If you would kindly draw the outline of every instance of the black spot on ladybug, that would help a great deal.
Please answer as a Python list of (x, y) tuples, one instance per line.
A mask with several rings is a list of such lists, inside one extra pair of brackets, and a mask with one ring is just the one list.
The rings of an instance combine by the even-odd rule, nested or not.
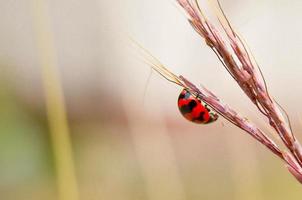
[(197, 106), (197, 104), (195, 100), (191, 100), (188, 105), (190, 107), (191, 111)]
[(205, 120), (204, 117), (205, 112), (201, 112), (198, 117), (193, 120), (195, 121), (196, 120), (204, 122), (203, 121)]
[(184, 115), (191, 112), (191, 110), (189, 106), (187, 105), (185, 105), (179, 108), (181, 113)]
[(186, 105), (184, 105), (181, 107), (180, 108), (181, 113), (184, 114), (191, 113), (193, 109), (197, 106), (197, 103), (193, 100), (192, 100)]
[(185, 94), (183, 93), (180, 94), (178, 99), (181, 100), (179, 99), (184, 99), (185, 98)]

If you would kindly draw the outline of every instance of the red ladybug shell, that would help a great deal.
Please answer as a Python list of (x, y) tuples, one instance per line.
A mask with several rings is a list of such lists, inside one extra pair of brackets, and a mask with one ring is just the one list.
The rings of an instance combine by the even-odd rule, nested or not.
[(217, 120), (218, 116), (216, 113), (212, 113), (205, 103), (205, 106), (200, 100), (192, 95), (188, 90), (184, 89), (183, 89), (179, 96), (178, 101), (178, 107), (181, 113), (187, 120), (200, 124), (205, 124), (213, 122)]

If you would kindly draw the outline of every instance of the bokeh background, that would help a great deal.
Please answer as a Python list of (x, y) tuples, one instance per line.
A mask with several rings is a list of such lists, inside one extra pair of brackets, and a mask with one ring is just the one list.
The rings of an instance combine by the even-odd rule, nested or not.
[[(301, 199), (302, 194), (301, 185), (289, 174), (281, 161), (245, 133), (222, 119), (213, 124), (205, 126), (193, 124), (183, 119), (176, 106), (176, 101), (181, 88), (170, 83), (155, 73), (151, 73), (150, 67), (140, 61), (140, 51), (129, 41), (129, 36), (140, 43), (174, 72), (185, 76), (197, 84), (205, 85), (231, 106), (265, 130), (271, 132), (264, 119), (242, 93), (211, 51), (187, 23), (184, 14), (173, 0), (117, 0), (113, 1), (99, 0), (78, 1), (72, 0), (0, 0), (0, 199), (7, 200), (41, 199), (45, 200), (60, 199), (155, 200), (173, 199), (178, 200), (221, 199), (229, 200), (270, 199)], [(302, 108), (301, 103), (302, 47), (301, 0), (270, 0), (220, 0), (235, 28), (247, 41), (262, 69), (272, 95), (289, 113), (297, 137), (302, 141), (300, 115)]]

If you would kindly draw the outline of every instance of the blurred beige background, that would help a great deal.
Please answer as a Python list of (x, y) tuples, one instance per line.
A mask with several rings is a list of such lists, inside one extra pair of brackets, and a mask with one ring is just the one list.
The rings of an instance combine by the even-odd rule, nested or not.
[[(180, 89), (153, 72), (149, 81), (150, 67), (139, 60), (139, 52), (128, 40), (129, 35), (140, 43), (174, 72), (185, 76), (197, 84), (205, 85), (231, 106), (266, 130), (264, 118), (260, 116), (227, 73), (216, 57), (189, 25), (176, 3), (170, 0), (118, 0), (114, 1), (96, 0), (83, 1), (63, 0), (45, 0), (44, 18), (38, 19), (48, 30), (54, 46), (53, 53), (64, 93), (74, 157), (74, 163), (80, 199), (134, 200), (143, 199), (155, 200), (172, 199), (188, 200), (211, 199), (239, 200), (244, 199), (300, 199), (302, 194), (300, 185), (287, 171), (280, 160), (243, 132), (222, 119), (215, 123), (207, 126), (195, 125), (184, 120), (177, 110), (176, 102)], [(57, 199), (57, 179), (52, 142), (49, 135), (41, 67), (41, 48), (39, 49), (39, 35), (34, 7), (39, 0), (26, 1), (0, 0), (0, 197), (5, 200), (38, 199)], [(271, 93), (290, 114), (293, 127), (298, 138), (302, 140), (300, 114), (302, 110), (301, 102), (302, 46), (301, 1), (269, 0), (258, 1), (246, 0), (220, 0), (226, 13), (236, 29), (247, 41), (263, 71)]]

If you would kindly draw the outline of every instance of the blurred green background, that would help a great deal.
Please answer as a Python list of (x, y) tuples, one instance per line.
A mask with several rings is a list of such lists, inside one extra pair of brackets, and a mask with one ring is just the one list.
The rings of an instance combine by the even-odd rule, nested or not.
[[(160, 200), (168, 199), (183, 200), (218, 199), (231, 200), (302, 199), (301, 185), (289, 174), (281, 161), (245, 133), (222, 119), (208, 126), (195, 125), (184, 120), (178, 112), (176, 100), (181, 89), (154, 73), (149, 81), (150, 68), (138, 59), (139, 51), (129, 45), (128, 34), (140, 42), (173, 71), (184, 75), (194, 82), (205, 85), (242, 114), (250, 119), (266, 131), (271, 132), (264, 118), (260, 116), (223, 68), (215, 56), (187, 23), (183, 14), (173, 1), (125, 0), (108, 1), (104, 0), (77, 1), (71, 0), (32, 0), (26, 1), (0, 0), (0, 200), (43, 199), (133, 200), (137, 199)], [(301, 1), (269, 0), (260, 1), (244, 0), (220, 0), (234, 26), (246, 39), (262, 68), (272, 94), (289, 112), (297, 138), (302, 140), (300, 115), (302, 60), (300, 54), (302, 46), (301, 6)]]

